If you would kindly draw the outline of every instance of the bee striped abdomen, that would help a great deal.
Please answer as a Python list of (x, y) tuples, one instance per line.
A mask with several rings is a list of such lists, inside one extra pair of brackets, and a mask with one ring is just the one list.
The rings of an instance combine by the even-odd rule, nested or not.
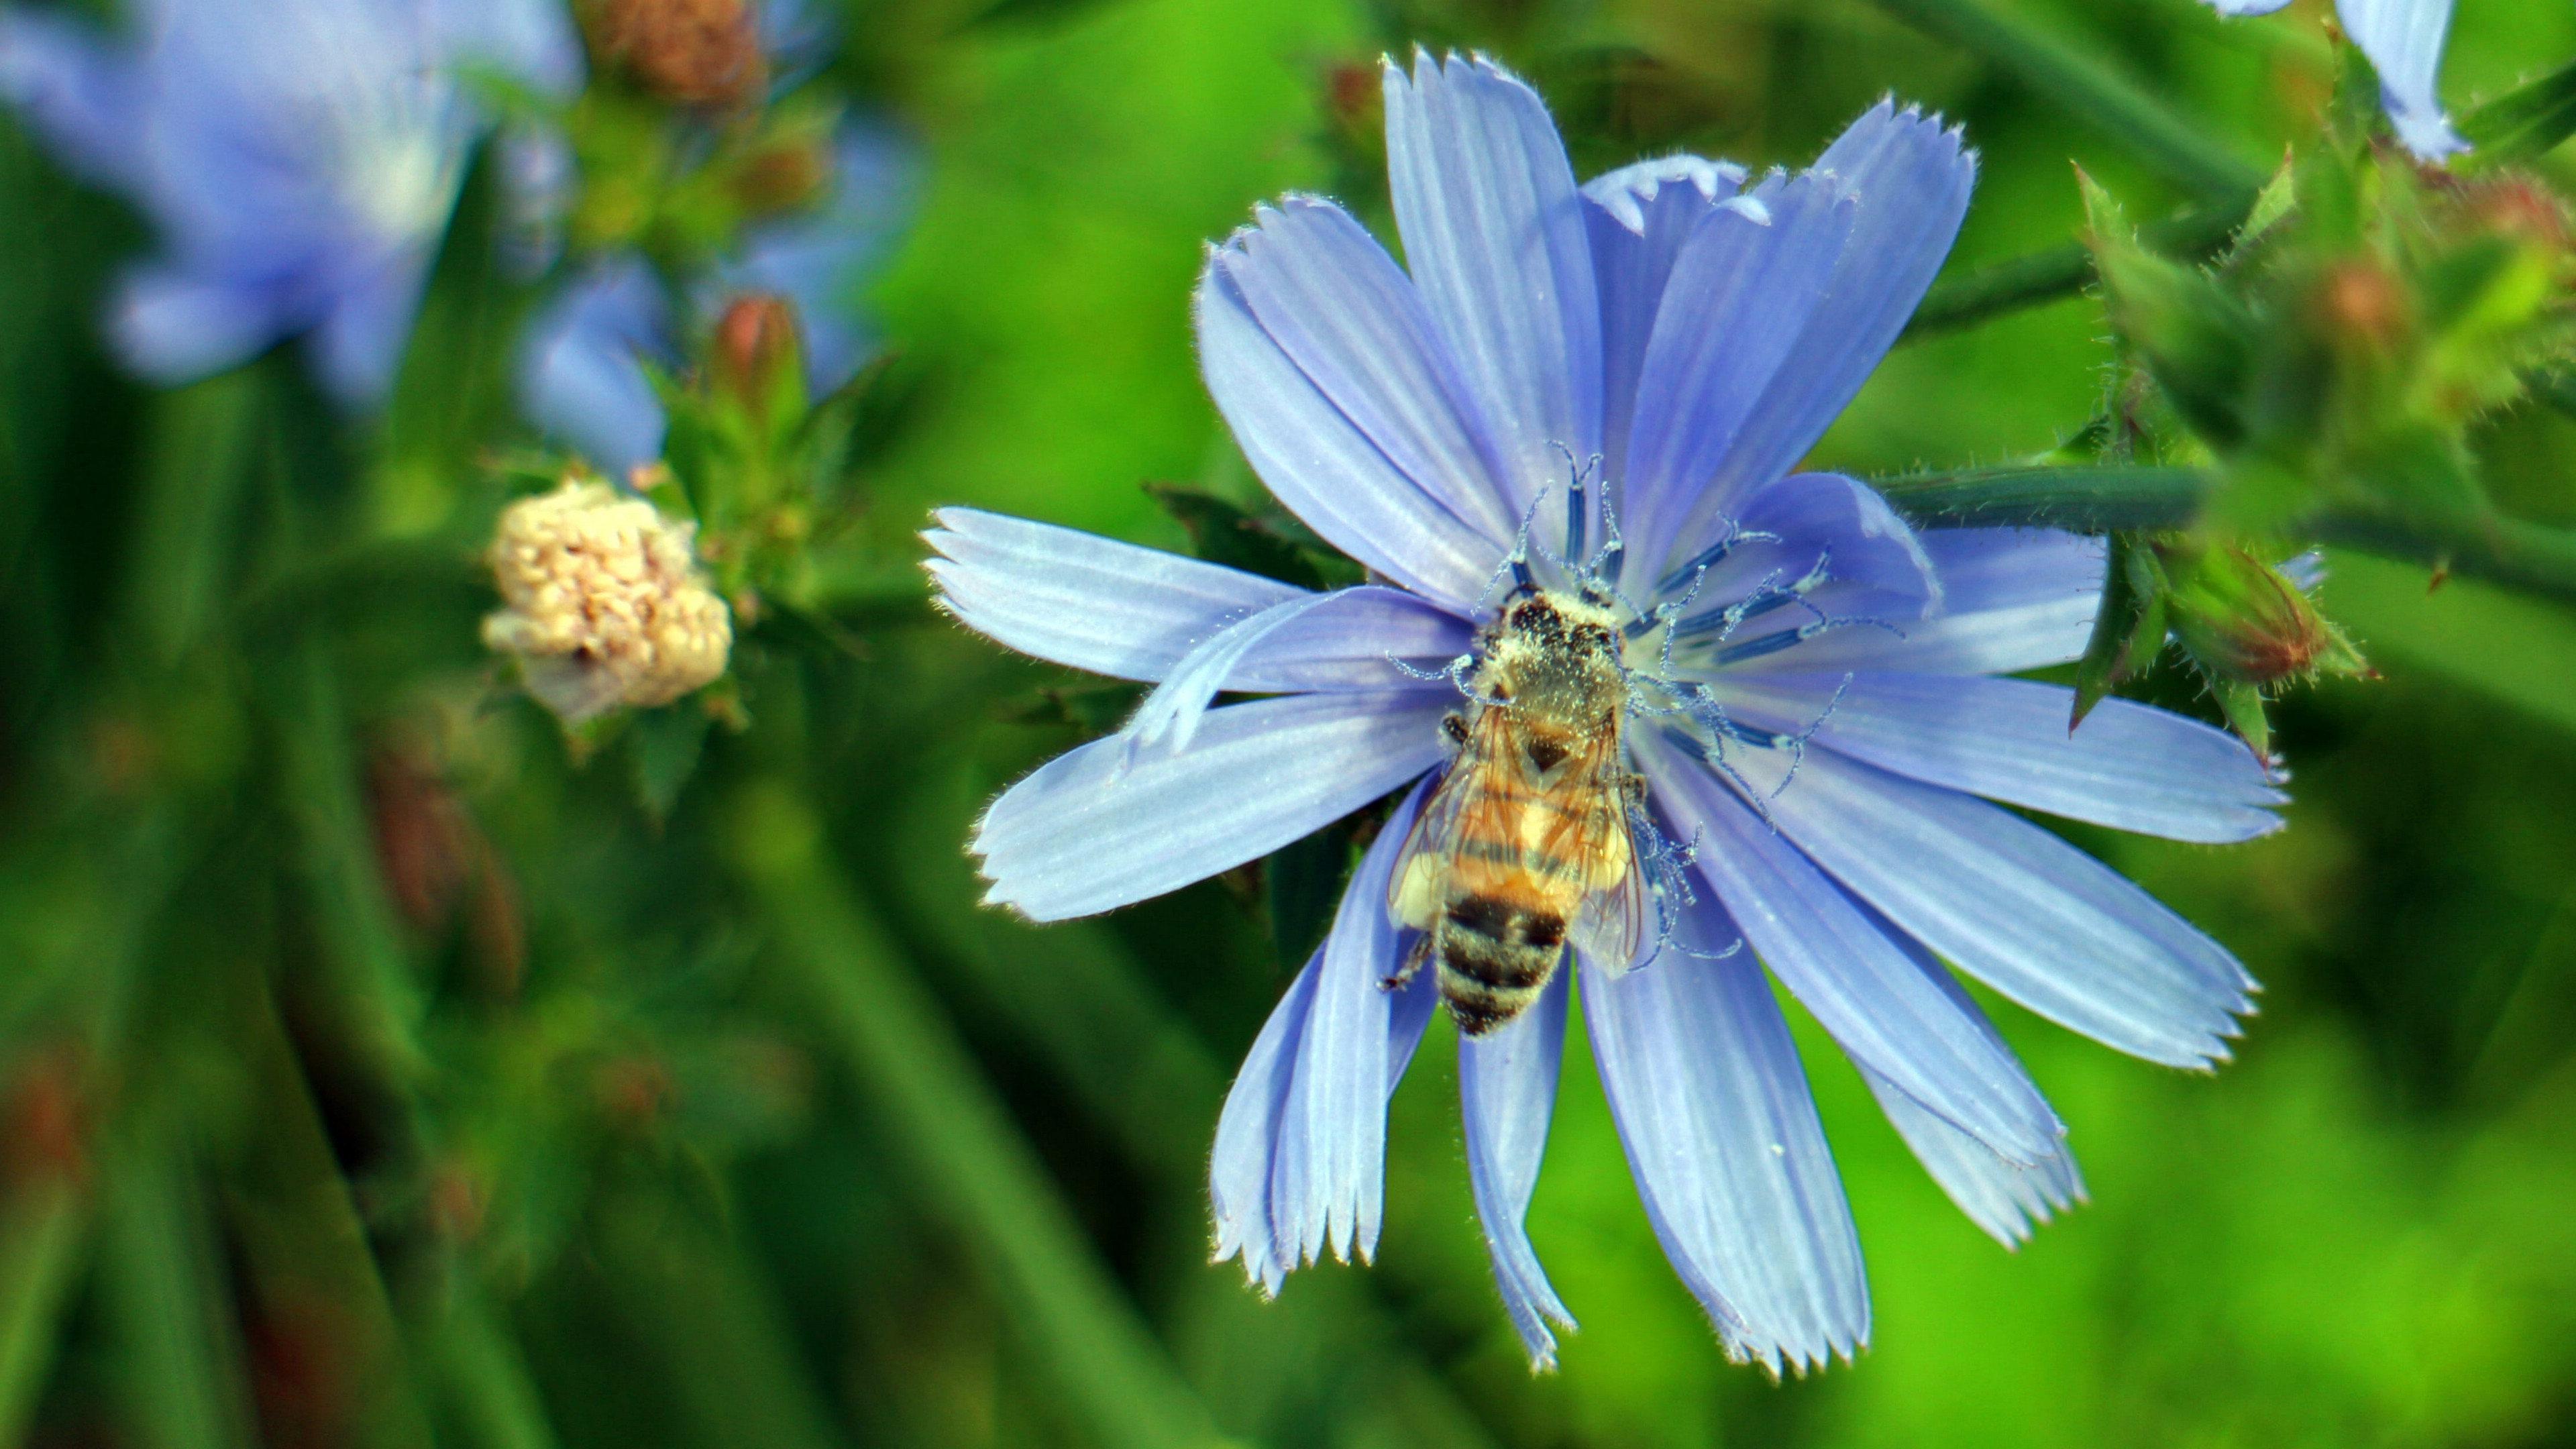
[(1525, 1011), (1545, 986), (1562, 956), (1567, 923), (1564, 915), (1540, 902), (1514, 901), (1498, 891), (1463, 896), (1448, 907), (1434, 931), (1439, 990), (1461, 1028), (1468, 1035), (1480, 1035)]

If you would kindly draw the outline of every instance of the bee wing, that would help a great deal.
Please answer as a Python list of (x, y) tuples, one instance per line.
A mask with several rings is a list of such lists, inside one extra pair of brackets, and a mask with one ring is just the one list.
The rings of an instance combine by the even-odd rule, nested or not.
[[(1630, 970), (1647, 943), (1652, 919), (1651, 896), (1648, 882), (1632, 851), (1611, 886), (1587, 893), (1569, 937), (1574, 946), (1614, 979)], [(1624, 821), (1617, 827), (1624, 837), (1628, 830)]]
[(1498, 763), (1516, 759), (1508, 711), (1490, 708), (1479, 711), (1468, 736), (1416, 818), (1400, 850), (1388, 884), (1388, 917), (1399, 925), (1428, 929), (1442, 908), (1444, 877), (1472, 841), (1511, 839), (1504, 813), (1509, 808), (1510, 792), (1499, 788), (1492, 772)]
[(1569, 933), (1573, 945), (1614, 978), (1629, 969), (1648, 937), (1652, 915), (1650, 886), (1639, 859), (1628, 810), (1625, 770), (1621, 762), (1615, 734), (1604, 731), (1568, 772), (1562, 828), (1551, 837), (1550, 851), (1584, 875), (1586, 891)]

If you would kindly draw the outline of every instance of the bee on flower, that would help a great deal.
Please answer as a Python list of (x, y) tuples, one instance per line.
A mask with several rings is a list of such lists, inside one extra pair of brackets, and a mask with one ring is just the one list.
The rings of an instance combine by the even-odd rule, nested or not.
[(1455, 1023), (1469, 1174), (1505, 1308), (1536, 1367), (1571, 1323), (1525, 1232), (1575, 995), (1643, 1203), (1667, 1254), (1733, 1355), (1779, 1369), (1819, 1365), (1868, 1341), (1869, 1304), (1854, 1227), (1766, 967), (1847, 1052), (1925, 1165), (1973, 1220), (2009, 1245), (2082, 1194), (2062, 1122), (1950, 971), (2144, 1059), (2203, 1070), (2222, 1059), (2254, 985), (2228, 952), (2093, 859), (2001, 804), (2192, 841), (2238, 841), (2275, 828), (2282, 797), (2252, 754), (2207, 725), (2115, 699), (2069, 738), (2066, 689), (1998, 677), (2080, 655), (2103, 580), (2100, 543), (2044, 530), (1916, 531), (1860, 481), (1796, 468), (1893, 342), (1952, 244), (1976, 171), (1955, 129), (1887, 102), (1866, 113), (1805, 172), (1764, 174), (1681, 155), (1577, 182), (1539, 96), (1489, 60), (1421, 56), (1383, 72), (1392, 199), (1409, 271), (1333, 202), (1290, 195), (1208, 254), (1194, 301), (1206, 385), (1258, 475), (1283, 504), (1372, 578), (1328, 593), (1025, 520), (950, 507), (928, 534), (941, 604), (964, 625), (1035, 657), (1156, 686), (1120, 734), (1065, 753), (994, 800), (973, 838), (992, 901), (1044, 922), (1116, 909), (1252, 861), (1392, 794), (1393, 812), (1355, 868), (1328, 934), (1253, 1043), (1219, 1121), (1211, 1168), (1216, 1250), (1271, 1292), (1302, 1262), (1374, 1252), (1382, 1223), (1386, 1101), (1443, 999)]

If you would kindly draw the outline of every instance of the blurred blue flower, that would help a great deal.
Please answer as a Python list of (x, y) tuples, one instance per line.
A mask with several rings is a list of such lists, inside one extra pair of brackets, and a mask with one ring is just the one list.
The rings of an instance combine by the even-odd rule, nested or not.
[[(2382, 81), (2382, 103), (2401, 142), (2420, 159), (2433, 162), (2470, 148), (2450, 125), (2437, 95), (2438, 72), (2453, 0), (2336, 0), (2338, 17), (2347, 35), (2369, 60)], [(2285, 7), (2290, 0), (2205, 0), (2225, 16), (2267, 14)]]
[[(782, 296), (795, 308), (808, 383), (818, 397), (848, 381), (872, 350), (872, 339), (856, 319), (853, 292), (868, 265), (883, 256), (909, 211), (913, 153), (908, 141), (880, 126), (846, 122), (837, 137), (830, 194), (813, 209), (748, 229), (737, 252), (686, 285), (689, 328), (709, 328), (732, 297), (755, 292)], [(522, 345), (518, 369), (521, 406), (530, 421), (616, 476), (659, 455), (666, 425), (662, 409), (647, 378), (646, 366), (678, 367), (681, 331), (665, 288), (642, 256), (625, 251), (595, 260), (581, 268), (532, 320)]]
[(322, 382), (346, 401), (376, 400), (393, 380), (431, 259), (449, 220), (471, 144), (488, 122), (458, 72), (479, 67), (555, 94), (578, 88), (582, 51), (556, 0), (134, 0), (126, 33), (110, 37), (54, 12), (0, 11), (0, 94), (17, 107), (73, 168), (133, 199), (158, 229), (161, 254), (129, 275), (112, 303), (110, 327), (119, 352), (142, 375), (174, 383), (237, 364), (283, 337), (309, 332)]
[[(943, 606), (966, 625), (1029, 655), (1158, 686), (1124, 732), (1058, 757), (993, 802), (974, 842), (993, 900), (1045, 921), (1119, 908), (1258, 858), (1410, 784), (1358, 866), (1329, 933), (1255, 1041), (1222, 1114), (1212, 1161), (1216, 1246), (1267, 1290), (1322, 1252), (1372, 1254), (1381, 1226), (1386, 1102), (1434, 1010), (1433, 971), (1388, 990), (1417, 935), (1390, 921), (1389, 890), (1410, 825), (1444, 768), (1444, 723), (1515, 563), (1542, 589), (1597, 592), (1629, 629), (1623, 745), (1661, 839), (1660, 942), (1623, 961), (1584, 951), (1510, 1024), (1458, 1039), (1468, 1166), (1505, 1306), (1535, 1364), (1553, 1361), (1550, 1321), (1571, 1326), (1525, 1235), (1574, 987), (1638, 1190), (1665, 1251), (1735, 1357), (1805, 1368), (1867, 1341), (1869, 1305), (1853, 1224), (1789, 1033), (1755, 956), (1840, 1043), (1933, 1176), (1980, 1226), (2009, 1245), (2082, 1192), (2060, 1121), (1943, 960), (2064, 1025), (2156, 1062), (2207, 1069), (2254, 988), (2230, 954), (2091, 857), (1988, 800), (2190, 841), (2237, 841), (2274, 829), (2280, 796), (2251, 752), (2199, 722), (2115, 700), (2070, 739), (2065, 688), (1990, 676), (2073, 660), (2084, 647), (2104, 568), (2098, 540), (2004, 529), (1916, 533), (1859, 481), (1793, 469), (1868, 377), (1932, 279), (1962, 220), (1976, 169), (1954, 130), (1882, 103), (1796, 176), (1676, 156), (1610, 173), (1579, 189), (1540, 98), (1486, 60), (1417, 61), (1384, 76), (1392, 195), (1410, 276), (1340, 207), (1292, 195), (1210, 253), (1195, 301), (1205, 381), (1247, 456), (1278, 500), (1377, 580), (1324, 595), (1195, 560), (965, 508), (943, 510), (929, 534)], [(1220, 690), (1275, 696), (1208, 709)]]

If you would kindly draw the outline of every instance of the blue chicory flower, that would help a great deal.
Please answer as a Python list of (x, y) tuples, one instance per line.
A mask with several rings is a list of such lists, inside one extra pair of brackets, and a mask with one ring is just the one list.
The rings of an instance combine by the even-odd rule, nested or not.
[(0, 91), (79, 172), (132, 198), (158, 229), (161, 254), (129, 275), (113, 302), (109, 326), (118, 351), (137, 372), (159, 381), (180, 382), (239, 363), (283, 337), (310, 333), (318, 375), (333, 393), (353, 403), (380, 399), (396, 371), (432, 256), (448, 223), (471, 146), (489, 121), (458, 72), (481, 66), (547, 92), (567, 94), (579, 85), (581, 49), (561, 6), (544, 0), (137, 0), (126, 35), (108, 37), (56, 13), (0, 11)]
[[(1539, 96), (1489, 61), (1421, 57), (1384, 75), (1393, 203), (1411, 274), (1331, 201), (1290, 195), (1210, 253), (1195, 298), (1204, 379), (1252, 465), (1282, 503), (1374, 577), (1323, 595), (1212, 564), (966, 508), (938, 512), (930, 569), (954, 618), (1028, 655), (1159, 686), (1124, 732), (1054, 759), (992, 803), (974, 841), (993, 900), (1042, 921), (1112, 910), (1258, 858), (1398, 790), (1405, 793), (1357, 867), (1329, 932), (1254, 1042), (1223, 1111), (1211, 1165), (1216, 1247), (1267, 1291), (1322, 1252), (1373, 1254), (1382, 1221), (1385, 1105), (1433, 1014), (1432, 970), (1390, 989), (1417, 936), (1391, 919), (1388, 890), (1408, 828), (1444, 771), (1444, 726), (1515, 568), (1550, 590), (1592, 586), (1627, 624), (1623, 747), (1662, 845), (1661, 939), (1641, 962), (1577, 958), (1519, 1018), (1458, 1042), (1467, 1165), (1505, 1306), (1536, 1366), (1553, 1362), (1552, 1322), (1571, 1327), (1523, 1228), (1544, 1145), (1576, 977), (1594, 1054), (1645, 1208), (1667, 1254), (1735, 1357), (1806, 1368), (1866, 1343), (1870, 1308), (1853, 1223), (1765, 965), (1853, 1059), (1901, 1133), (1962, 1210), (2008, 1246), (2083, 1193), (2060, 1121), (1943, 961), (2046, 1016), (2148, 1060), (2204, 1070), (2221, 1059), (2254, 984), (2226, 951), (2094, 859), (1988, 800), (2190, 841), (2239, 841), (2275, 828), (2281, 797), (2252, 753), (2202, 723), (2113, 700), (2069, 738), (2067, 689), (1993, 676), (2072, 660), (2084, 647), (2104, 568), (2099, 542), (2051, 532), (1913, 530), (1861, 482), (1795, 468), (1888, 349), (1951, 246), (1975, 176), (1956, 130), (1883, 102), (1795, 176), (1676, 156), (1612, 172), (1579, 189)], [(1273, 696), (1209, 709), (1218, 691)]]
[[(2422, 161), (2437, 161), (2470, 148), (2452, 127), (2436, 94), (2439, 67), (2453, 0), (2337, 0), (2337, 15), (2347, 35), (2370, 61), (2382, 80), (2382, 103), (2402, 144)], [(2205, 0), (2225, 16), (2267, 14), (2285, 7), (2290, 0)]]
[[(837, 137), (830, 194), (812, 210), (750, 228), (735, 252), (689, 286), (687, 304), (694, 326), (711, 326), (730, 298), (753, 291), (781, 296), (794, 306), (808, 383), (818, 397), (847, 381), (873, 351), (873, 339), (855, 316), (850, 294), (865, 267), (882, 256), (908, 212), (913, 150), (897, 133), (878, 125), (846, 122)], [(522, 342), (518, 366), (520, 405), (529, 419), (615, 476), (660, 455), (665, 417), (648, 377), (647, 366), (677, 366), (680, 329), (663, 285), (641, 254), (625, 250), (584, 263), (532, 321)]]

